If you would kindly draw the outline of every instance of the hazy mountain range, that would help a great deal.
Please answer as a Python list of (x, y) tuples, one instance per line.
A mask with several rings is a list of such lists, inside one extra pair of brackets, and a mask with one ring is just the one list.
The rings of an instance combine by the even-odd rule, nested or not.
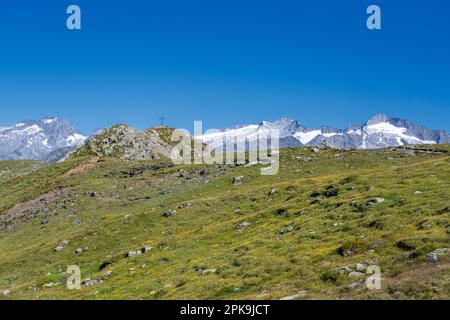
[[(271, 122), (265, 121), (258, 125), (237, 126), (231, 129), (224, 129), (214, 133), (205, 134), (200, 137), (204, 143), (211, 143), (237, 141), (249, 141), (254, 138), (260, 133), (272, 129), (278, 129), (280, 133), (280, 147), (310, 146), (325, 146), (337, 148), (374, 149), (415, 144), (443, 144), (450, 143), (450, 136), (445, 130), (434, 130), (423, 127), (398, 118), (392, 118), (385, 115), (377, 115), (361, 125), (354, 125), (344, 129), (339, 129), (326, 126), (311, 129), (301, 125), (298, 121), (286, 118)], [(33, 120), (23, 121), (9, 127), (0, 126), (0, 160), (12, 159), (17, 160), (27, 159), (54, 162), (62, 158), (68, 153), (76, 149), (86, 141), (87, 137), (80, 134), (67, 120), (54, 117), (46, 117), (40, 120)]]

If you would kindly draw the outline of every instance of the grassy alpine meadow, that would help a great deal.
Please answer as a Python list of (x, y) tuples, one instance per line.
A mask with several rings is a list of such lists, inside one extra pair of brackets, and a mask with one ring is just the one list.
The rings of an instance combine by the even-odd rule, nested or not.
[[(80, 156), (51, 166), (33, 162), (0, 162), (0, 294), (0, 299), (342, 299), (450, 299), (450, 145), (440, 145), (376, 150), (350, 150), (291, 148), (281, 150), (279, 174), (272, 176), (261, 176), (261, 165), (174, 165), (168, 160), (131, 162), (109, 157)], [(381, 290), (369, 290), (365, 284), (370, 266), (379, 266), (381, 273)], [(81, 271), (81, 288), (75, 291), (66, 287), (68, 266), (78, 266)]]

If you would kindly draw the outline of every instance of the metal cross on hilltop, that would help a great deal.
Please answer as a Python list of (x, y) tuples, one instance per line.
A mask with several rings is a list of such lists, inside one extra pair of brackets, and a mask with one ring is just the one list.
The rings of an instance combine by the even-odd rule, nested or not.
[(161, 116), (160, 118), (159, 116), (160, 123), (161, 121), (161, 126), (164, 126), (164, 121), (168, 119), (163, 116)]

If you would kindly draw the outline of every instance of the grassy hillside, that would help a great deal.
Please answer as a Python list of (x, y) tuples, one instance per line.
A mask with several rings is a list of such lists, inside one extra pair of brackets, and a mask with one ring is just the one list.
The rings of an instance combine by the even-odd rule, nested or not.
[(4, 183), (9, 180), (29, 173), (34, 171), (46, 165), (39, 161), (11, 161), (7, 160), (5, 161), (0, 161), (0, 184)]
[[(174, 166), (167, 162), (144, 161), (132, 163), (112, 158), (81, 157), (43, 168), (15, 179), (0, 181), (0, 293), (7, 289), (7, 299), (276, 299), (290, 296), (307, 299), (450, 299), (450, 254), (440, 253), (433, 262), (427, 256), (431, 251), (450, 247), (450, 146), (435, 146), (404, 150), (400, 149), (355, 151), (323, 149), (316, 153), (309, 148), (282, 149), (280, 172), (274, 176), (260, 176), (260, 166), (212, 166), (194, 165)], [(383, 274), (382, 290), (370, 291), (357, 285), (368, 276), (355, 274), (358, 263), (361, 270), (370, 265), (379, 265)], [(70, 292), (66, 287), (66, 267), (76, 265), (81, 268), (84, 287)], [(145, 248), (145, 254), (127, 257), (127, 253)], [(377, 205), (368, 200), (382, 198)], [(243, 183), (232, 183), (240, 176)]]

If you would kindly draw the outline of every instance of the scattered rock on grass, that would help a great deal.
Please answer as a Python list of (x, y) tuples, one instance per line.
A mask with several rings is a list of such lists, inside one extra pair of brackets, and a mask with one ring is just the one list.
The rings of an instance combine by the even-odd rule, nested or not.
[(356, 282), (349, 285), (348, 288), (353, 289), (355, 289), (362, 288), (366, 286), (366, 281), (364, 280), (362, 281)]
[(162, 216), (167, 218), (171, 217), (175, 217), (176, 215), (176, 211), (172, 210), (171, 210), (164, 212), (162, 215)]
[(64, 246), (58, 245), (54, 250), (55, 252), (60, 251), (64, 249)]
[(201, 270), (201, 269), (198, 271), (201, 275), (205, 276), (209, 274), (213, 274), (217, 272), (217, 269), (215, 269)]
[(355, 277), (360, 277), (364, 275), (364, 273), (358, 272), (351, 272), (349, 275), (350, 278)]
[(50, 283), (45, 284), (41, 287), (46, 288), (53, 288), (61, 285), (62, 283), (59, 282), (55, 283), (52, 282)]
[(100, 284), (104, 282), (104, 280), (100, 279), (92, 279), (92, 280), (88, 278), (88, 279), (85, 280), (83, 284), (83, 287), (89, 287), (94, 286)]
[(307, 296), (308, 291), (302, 291), (297, 294), (289, 296), (284, 297), (279, 299), (281, 301), (290, 301), (299, 299), (308, 297)]
[(11, 292), (10, 290), (3, 290), (2, 294), (4, 295), (2, 296), (8, 296), (12, 293)]
[(426, 255), (427, 260), (431, 262), (437, 262), (440, 256), (447, 254), (449, 251), (449, 249), (447, 248), (440, 248), (431, 252)]
[(288, 233), (293, 231), (294, 229), (294, 227), (290, 225), (286, 227), (281, 229), (280, 232), (282, 234)]
[(250, 226), (251, 224), (247, 222), (245, 222), (245, 221), (241, 223), (236, 226), (237, 231), (238, 230), (241, 230), (246, 228)]
[(386, 200), (383, 198), (375, 198), (368, 200), (366, 203), (366, 205), (371, 205), (371, 206), (380, 204), (384, 202)]
[(234, 186), (242, 184), (243, 180), (244, 182), (245, 177), (243, 176), (239, 176), (234, 178), (233, 179), (233, 185), (236, 185)]
[(66, 246), (70, 243), (69, 242), (68, 240), (66, 240), (62, 241), (57, 247), (55, 247), (54, 251), (57, 252), (63, 250), (65, 247)]
[(352, 271), (351, 270), (348, 266), (343, 266), (345, 267), (342, 267), (335, 269), (336, 272), (340, 274), (348, 273)]
[(107, 262), (103, 262), (100, 266), (99, 269), (100, 271), (105, 269), (113, 264), (113, 262), (109, 261), (105, 261)]
[(363, 271), (367, 270), (366, 269), (366, 266), (363, 264), (357, 264), (356, 266), (356, 270), (360, 272)]

